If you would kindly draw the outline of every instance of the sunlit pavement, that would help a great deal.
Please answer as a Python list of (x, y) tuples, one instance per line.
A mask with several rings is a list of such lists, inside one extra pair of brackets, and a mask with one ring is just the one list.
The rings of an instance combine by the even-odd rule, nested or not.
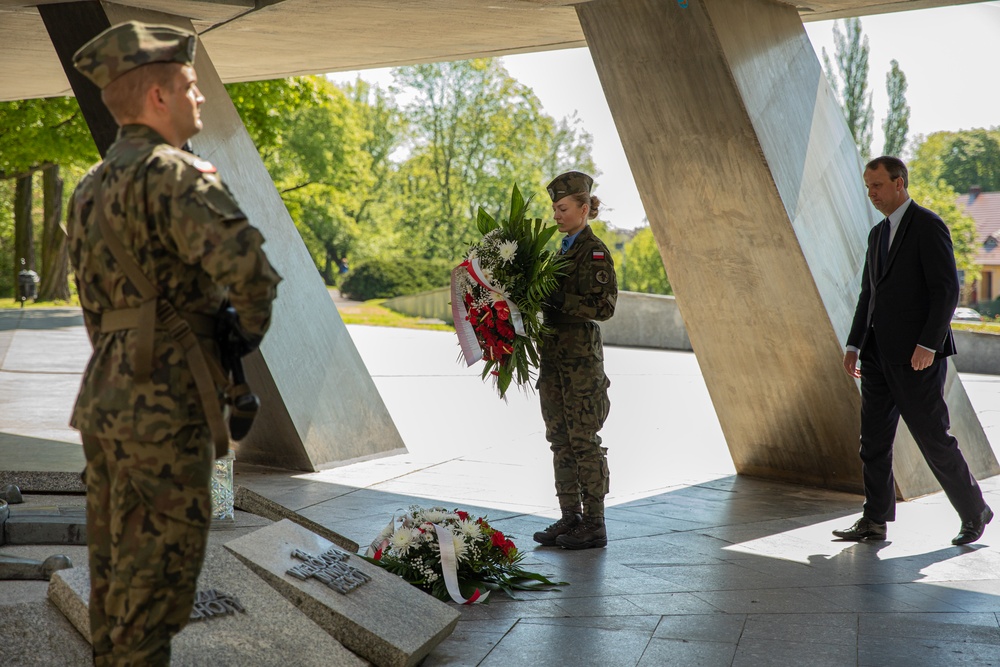
[[(860, 510), (859, 496), (736, 477), (694, 354), (615, 347), (605, 350), (613, 407), (603, 433), (613, 477), (607, 515), (610, 543), (606, 549), (572, 552), (535, 546), (529, 537), (556, 517), (550, 458), (535, 395), (512, 392), (505, 404), (473, 369), (461, 368), (453, 334), (351, 326), (350, 332), (408, 448), (408, 453), (304, 475), (239, 466), (237, 481), (364, 545), (395, 515), (412, 504), (438, 504), (486, 515), (526, 553), (525, 567), (571, 583), (558, 591), (521, 594), (513, 601), (494, 593), (487, 604), (462, 608), (457, 631), (429, 655), (424, 665), (921, 665), (1000, 664), (1000, 551), (1000, 524), (988, 528), (982, 542), (969, 548), (949, 545), (960, 522), (941, 493), (900, 505), (885, 544), (858, 544), (832, 541), (830, 530), (852, 524)], [(88, 346), (80, 324), (46, 328), (0, 318), (0, 457), (27, 442), (74, 443), (79, 439), (65, 424)], [(966, 389), (995, 447), (1000, 440), (1000, 377), (962, 375)], [(989, 503), (1000, 509), (1000, 479), (982, 481)]]

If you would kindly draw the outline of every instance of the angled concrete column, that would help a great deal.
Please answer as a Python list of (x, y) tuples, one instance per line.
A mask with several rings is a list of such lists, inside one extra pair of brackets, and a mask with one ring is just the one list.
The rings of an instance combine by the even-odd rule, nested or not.
[[(251, 221), (265, 233), (267, 255), (284, 278), (275, 307), (272, 327), (259, 352), (248, 358), (248, 376), (252, 387), (261, 397), (264, 406), (250, 436), (237, 448), (239, 461), (303, 470), (314, 470), (341, 463), (405, 452), (403, 443), (301, 239), (211, 61), (210, 55), (200, 43), (196, 60), (199, 86), (208, 100), (201, 110), (205, 128), (192, 141), (195, 152), (215, 164)], [(114, 4), (97, 2), (41, 6), (47, 26), (63, 24), (61, 34), (81, 26), (74, 38), (80, 46), (103, 26), (134, 19), (175, 25), (193, 30), (189, 19)], [(95, 104), (95, 96), (77, 94), (82, 104)], [(94, 20), (81, 21), (80, 11), (90, 16)], [(75, 88), (81, 78), (69, 76)]]
[[(862, 163), (794, 6), (763, 0), (701, 0), (684, 6), (666, 0), (596, 0), (576, 6), (597, 69), (737, 470), (744, 474), (860, 492), (862, 486), (858, 448), (860, 400), (858, 385), (843, 372), (840, 360), (859, 290), (867, 231), (880, 217), (868, 203), (861, 183)], [(996, 474), (1000, 469), (959, 380), (952, 371), (947, 391), (954, 429), (977, 477)], [(905, 428), (900, 428), (894, 452), (898, 489), (903, 498), (921, 495), (939, 488)]]

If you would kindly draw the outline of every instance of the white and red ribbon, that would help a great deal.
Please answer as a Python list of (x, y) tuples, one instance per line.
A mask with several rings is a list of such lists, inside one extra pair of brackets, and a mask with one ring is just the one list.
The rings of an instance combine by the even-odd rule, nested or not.
[(448, 528), (432, 523), (437, 535), (443, 575), (447, 590), (453, 601), (459, 604), (478, 604), (487, 599), (489, 592), (481, 593), (478, 589), (467, 599), (462, 595), (457, 577), (458, 565), (457, 556), (454, 549), (454, 536)]
[(521, 312), (508, 293), (497, 288), (488, 280), (480, 264), (478, 256), (464, 261), (451, 272), (451, 300), (453, 320), (465, 361), (469, 366), (482, 359), (483, 353), (476, 336), (475, 331), (468, 319), (468, 311), (460, 285), (459, 277), (462, 271), (466, 271), (482, 287), (500, 296), (502, 301), (506, 304), (510, 313), (510, 320), (516, 335), (526, 336)]

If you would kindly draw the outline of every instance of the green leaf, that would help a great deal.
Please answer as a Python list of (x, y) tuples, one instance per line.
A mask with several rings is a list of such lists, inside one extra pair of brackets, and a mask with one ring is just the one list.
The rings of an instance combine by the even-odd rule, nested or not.
[(476, 223), (479, 233), (484, 236), (498, 227), (496, 220), (486, 211), (481, 207), (479, 207)]

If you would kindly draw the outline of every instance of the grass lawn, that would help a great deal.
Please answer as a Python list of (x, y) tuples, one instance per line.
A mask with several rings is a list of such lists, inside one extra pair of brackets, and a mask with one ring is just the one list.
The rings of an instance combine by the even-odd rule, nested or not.
[(445, 331), (454, 331), (454, 327), (436, 320), (430, 321), (404, 315), (393, 311), (381, 305), (386, 299), (373, 299), (357, 305), (339, 305), (339, 311), (342, 319), (347, 324), (393, 327)]
[[(24, 303), (24, 308), (42, 308), (65, 307), (79, 307), (79, 302), (75, 294), (70, 301), (45, 301), (33, 302), (29, 300)], [(21, 302), (11, 298), (0, 298), (0, 309), (18, 309), (22, 307)]]
[(952, 329), (957, 330), (973, 331), (981, 333), (1000, 334), (1000, 322), (952, 322)]

